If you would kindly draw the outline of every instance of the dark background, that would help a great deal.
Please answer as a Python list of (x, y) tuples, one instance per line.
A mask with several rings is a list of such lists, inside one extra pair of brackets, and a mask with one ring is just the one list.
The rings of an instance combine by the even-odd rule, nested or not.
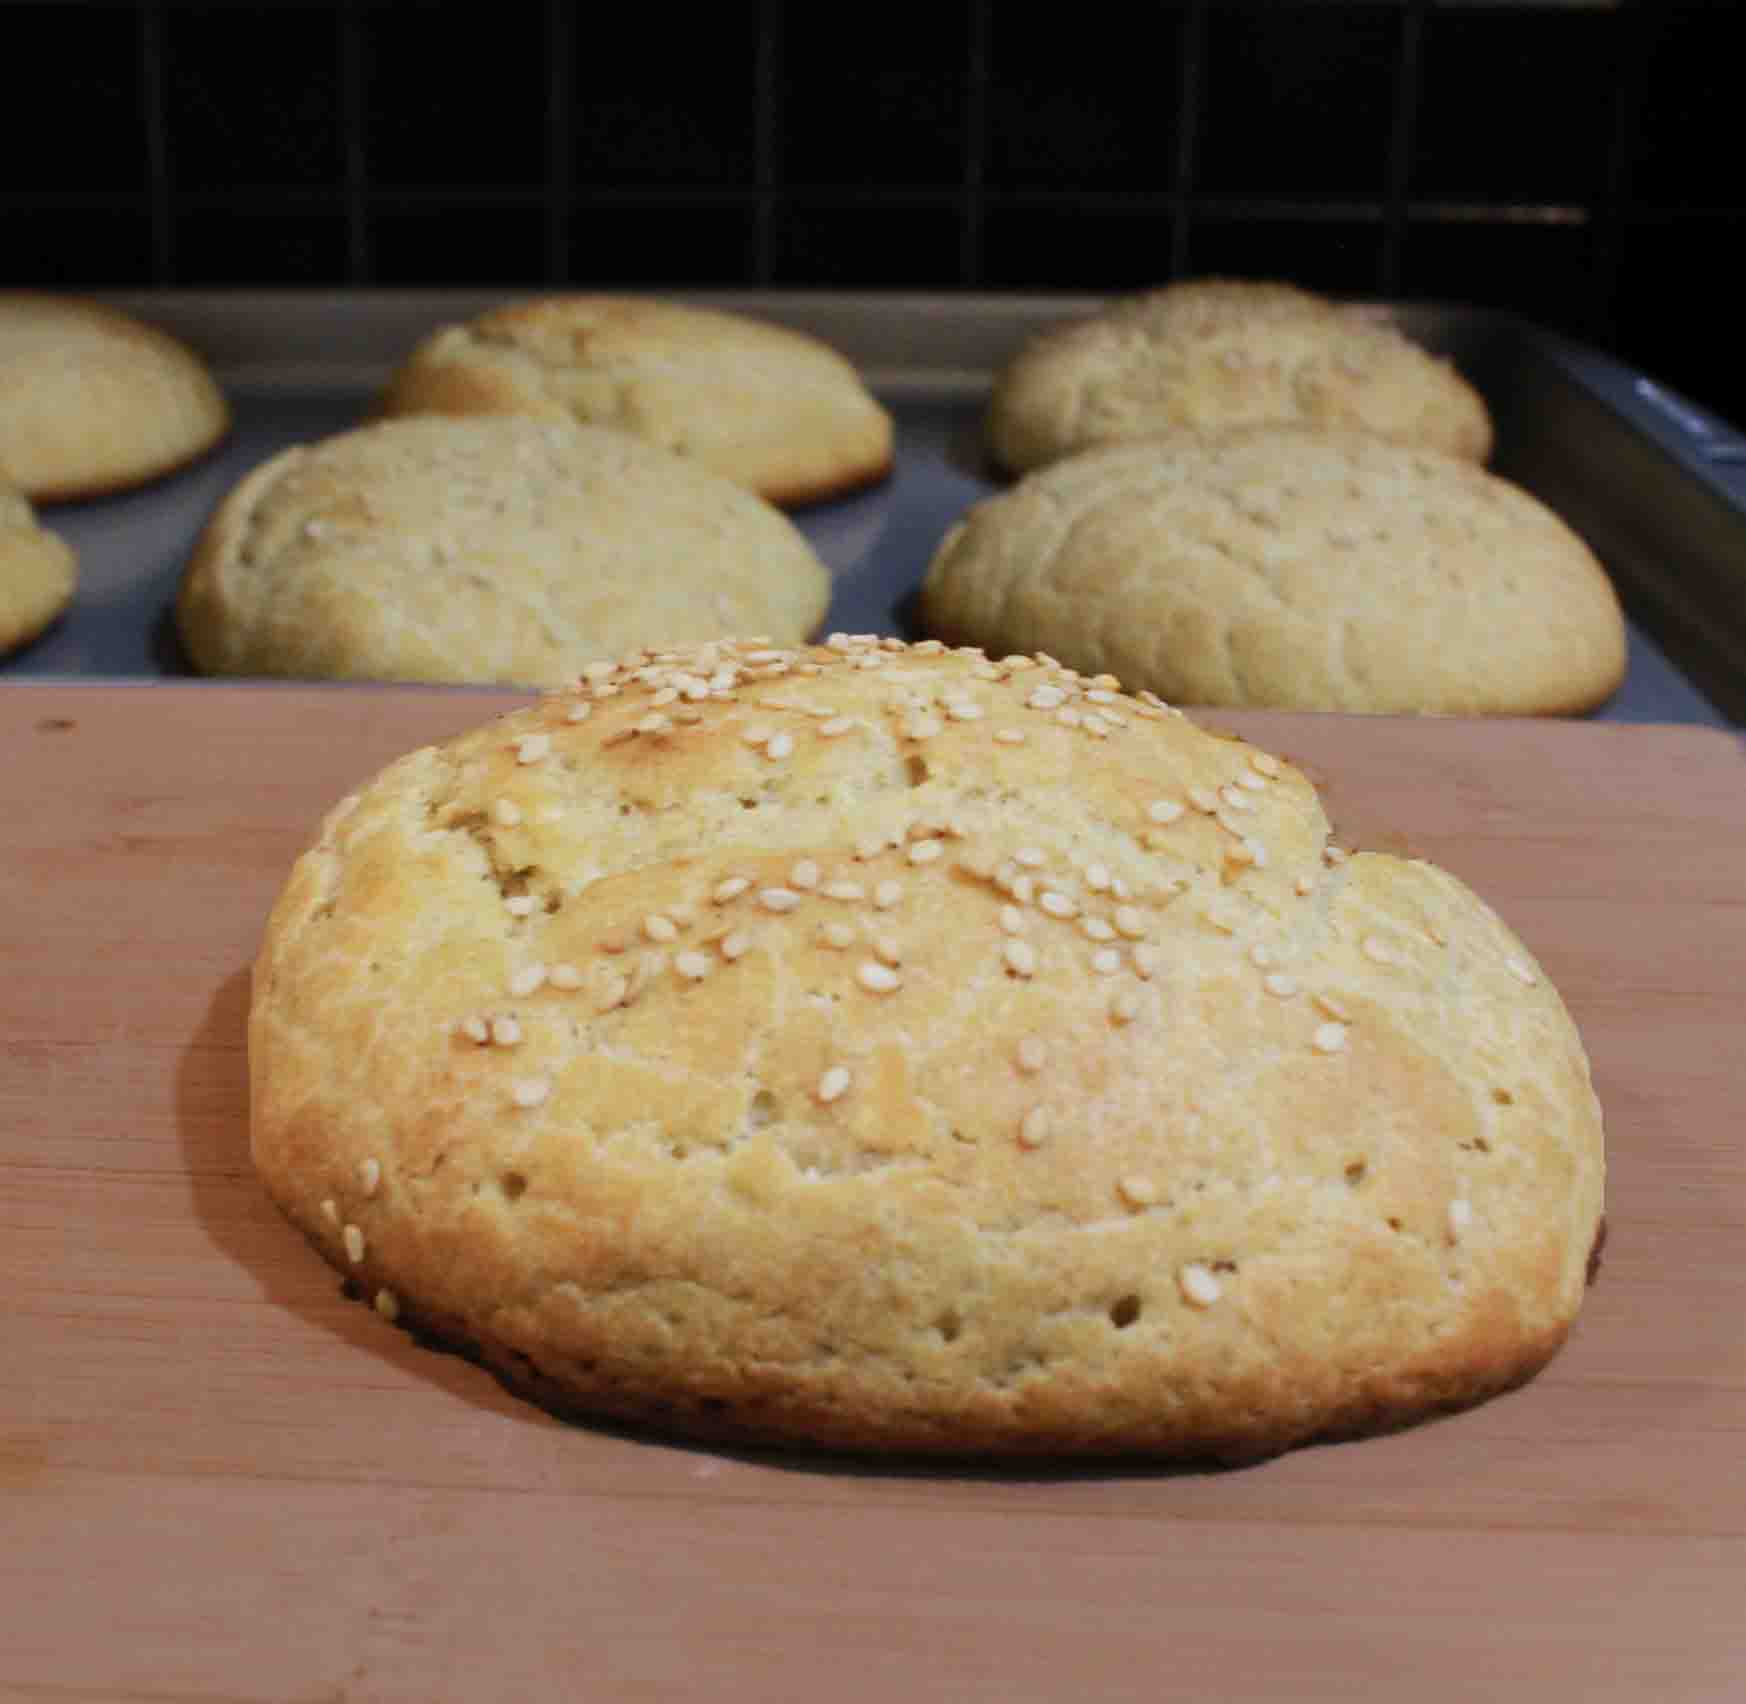
[(1737, 422), (1746, 422), (1746, 366), (1735, 353), (1743, 27), (1740, 5), (1179, 0), (1173, 4), (1023, 8), (986, 0), (892, 0), (874, 9), (768, 0), (682, 9), (659, 5), (211, 4), (137, 0), (121, 4), (0, 4), (0, 284), (71, 287), (436, 285), (850, 288), (1106, 292), (1208, 271), (1276, 276), (1340, 294), (1500, 306), (1621, 355)]

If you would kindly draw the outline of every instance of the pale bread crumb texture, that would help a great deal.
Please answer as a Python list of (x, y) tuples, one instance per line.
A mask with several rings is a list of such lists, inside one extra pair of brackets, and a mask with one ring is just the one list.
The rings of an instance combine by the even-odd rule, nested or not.
[(217, 444), (230, 428), (229, 404), (201, 357), (173, 335), (104, 304), (81, 298), (23, 291), (0, 291), (0, 482), (9, 483), (37, 502), (71, 501), (124, 491), (178, 470)]
[(1453, 367), (1368, 310), (1334, 302), (1282, 282), (1213, 278), (1187, 281), (1118, 300), (1091, 317), (1050, 329), (1021, 348), (1001, 370), (987, 411), (990, 453), (1011, 473), (1023, 473), (1080, 450), (1179, 428), (1208, 432), (1270, 424), (1349, 428), (1483, 462), (1490, 454), (1494, 432), (1483, 399)]
[(381, 413), (524, 413), (622, 429), (691, 460), (787, 508), (842, 495), (886, 479), (893, 467), (894, 423), (847, 359), (816, 337), (750, 316), (647, 298), (567, 294), (506, 305), (465, 324), (442, 328), (421, 343), (393, 377), (381, 402)]
[(1619, 687), (1627, 665), (1624, 617), (1607, 574), (1578, 535), (1527, 492), (1462, 459), (1347, 432), (1263, 427), (1211, 437), (1182, 432), (1083, 453), (1035, 473), (974, 507), (936, 549), (920, 598), (925, 629), (949, 640), (1005, 650), (1046, 650), (1086, 672), (1108, 671), (1181, 704), (1386, 713), (1571, 714), (1596, 708)]
[(788, 644), (805, 639), (822, 619), (829, 600), (829, 573), (796, 527), (775, 508), (730, 482), (621, 432), (511, 416), (464, 419), (428, 416), (382, 422), (282, 452), (250, 472), (221, 503), (199, 539), (179, 592), (177, 619), (183, 645), (198, 668), (210, 674), (549, 686), (572, 677), (584, 661), (618, 654), (663, 634), (688, 643), (732, 632), (761, 632)]
[(30, 504), (23, 496), (0, 483), (0, 656), (18, 649), (40, 636), (70, 605), (77, 581), (76, 553), (62, 538), (40, 525)]
[(1511, 929), (1454, 877), (1421, 861), (1333, 850), (1316, 792), (1292, 765), (1056, 664), (839, 635), (812, 649), (729, 644), (623, 658), (521, 711), (399, 761), (332, 811), (274, 907), (255, 968), (249, 1029), (253, 1158), (273, 1198), (331, 1263), (405, 1322), (473, 1350), (516, 1387), (560, 1409), (713, 1437), (887, 1451), (1256, 1457), (1312, 1438), (1374, 1430), (1472, 1403), (1525, 1380), (1554, 1354), (1576, 1318), (1603, 1208), (1603, 1126), (1580, 1039), (1557, 993)]

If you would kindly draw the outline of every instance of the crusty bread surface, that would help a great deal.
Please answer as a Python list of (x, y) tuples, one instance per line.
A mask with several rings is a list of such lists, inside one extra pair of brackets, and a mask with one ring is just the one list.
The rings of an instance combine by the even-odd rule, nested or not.
[(566, 418), (624, 430), (685, 456), (786, 508), (839, 496), (887, 478), (893, 466), (894, 424), (849, 361), (818, 338), (752, 317), (646, 298), (567, 294), (503, 306), (465, 324), (442, 328), (421, 343), (393, 377), (381, 404), (382, 413), (527, 413), (539, 418)]
[(0, 291), (0, 478), (40, 503), (106, 496), (143, 484), (183, 467), (218, 443), (230, 428), (230, 406), (201, 358), (177, 338), (107, 305), (81, 298), (23, 291)]
[(278, 454), (250, 472), (220, 504), (200, 537), (179, 591), (177, 624), (185, 648), (198, 668), (210, 674), (548, 685), (572, 678), (583, 663), (665, 636), (694, 642), (731, 632), (761, 631), (788, 644), (809, 636), (829, 601), (829, 573), (791, 521), (749, 491), (622, 432), (512, 416), (460, 419), (428, 416), (381, 422)]
[(69, 606), (77, 583), (76, 552), (60, 537), (40, 525), (27, 499), (0, 483), (0, 657), (27, 644), (44, 632)]
[(1185, 705), (1443, 714), (1571, 714), (1596, 708), (1620, 686), (1627, 662), (1624, 617), (1608, 576), (1581, 538), (1533, 496), (1469, 461), (1348, 431), (1259, 428), (1209, 437), (1183, 431), (1083, 453), (1032, 474), (973, 508), (936, 549), (919, 601), (921, 623), (937, 637), (1002, 650), (1045, 650), (1085, 672), (1107, 671)]
[(1378, 316), (1276, 281), (1213, 278), (1191, 280), (1120, 299), (1092, 316), (1044, 331), (1015, 353), (998, 375), (987, 413), (987, 439), (992, 456), (1010, 473), (1023, 473), (1081, 450), (1181, 427), (1206, 432), (1270, 424), (1351, 428), (1483, 462), (1490, 454), (1493, 428), (1483, 399), (1449, 362), (1436, 358)]
[(560, 1409), (714, 1438), (871, 1451), (1253, 1458), (1314, 1438), (1387, 1428), (1483, 1399), (1527, 1379), (1560, 1347), (1577, 1314), (1603, 1208), (1603, 1128), (1579, 1035), (1525, 944), (1456, 877), (1420, 861), (1334, 848), (1313, 786), (1289, 763), (1057, 664), (836, 635), (813, 649), (731, 643), (623, 658), (507, 717), (398, 761), (331, 811), (273, 908), (255, 968), (249, 1030), (253, 1160), (278, 1206), (382, 1314), (473, 1350), (516, 1387)]

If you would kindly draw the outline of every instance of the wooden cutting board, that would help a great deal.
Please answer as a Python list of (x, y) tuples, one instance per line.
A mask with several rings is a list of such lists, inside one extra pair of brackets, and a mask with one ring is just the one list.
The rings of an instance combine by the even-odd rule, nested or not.
[(1563, 990), (1589, 1045), (1610, 1134), (1610, 1241), (1602, 1275), (1567, 1350), (1529, 1387), (1471, 1413), (1390, 1438), (1300, 1451), (1248, 1471), (948, 1471), (730, 1454), (553, 1422), (459, 1359), (421, 1350), (355, 1302), (263, 1199), (247, 1164), (244, 1024), (249, 964), (266, 909), (323, 808), (389, 758), (523, 700), (516, 694), (331, 688), (19, 685), (0, 688), (5, 857), (0, 919), (0, 1697), (27, 1699), (1157, 1699), (1738, 1699), (1746, 1691), (1746, 762), (1731, 736), (1695, 730), (1244, 715), (1215, 718), (1311, 768), (1348, 840), (1432, 856), (1469, 880), (1518, 927)]

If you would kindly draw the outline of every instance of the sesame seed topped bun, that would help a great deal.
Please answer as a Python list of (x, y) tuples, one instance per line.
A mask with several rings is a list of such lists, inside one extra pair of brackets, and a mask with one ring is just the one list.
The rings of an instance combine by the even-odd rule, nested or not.
[(1249, 1457), (1470, 1404), (1526, 1379), (1557, 1350), (1576, 1317), (1603, 1207), (1603, 1130), (1581, 1042), (1557, 994), (1513, 932), (1459, 880), (1423, 862), (1336, 849), (1313, 786), (1287, 762), (1052, 661), (840, 635), (815, 648), (725, 642), (589, 665), (573, 688), (394, 764), (331, 812), (273, 910), (256, 967), (249, 1035), (254, 1162), (278, 1205), (380, 1312), (475, 1352), (517, 1389), (566, 1413), (638, 1420), (705, 1437), (890, 1451)]

